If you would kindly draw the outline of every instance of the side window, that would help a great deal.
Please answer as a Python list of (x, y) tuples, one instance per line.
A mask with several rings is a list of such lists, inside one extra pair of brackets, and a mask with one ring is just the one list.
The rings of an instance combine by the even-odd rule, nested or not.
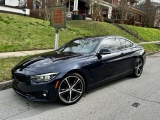
[(119, 39), (114, 38), (111, 38), (103, 40), (101, 47), (101, 48), (105, 48), (111, 51), (111, 52), (115, 51), (120, 50), (121, 46), (119, 40)]
[(120, 39), (121, 46), (121, 50), (122, 49), (128, 48), (133, 46), (133, 43), (125, 39)]
[(127, 40), (126, 41), (126, 47), (132, 47), (133, 45), (133, 43)]

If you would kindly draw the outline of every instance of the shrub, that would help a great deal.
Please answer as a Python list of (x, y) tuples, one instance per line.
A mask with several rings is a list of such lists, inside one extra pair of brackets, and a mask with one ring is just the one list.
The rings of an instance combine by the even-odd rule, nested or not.
[(104, 22), (111, 23), (113, 23), (112, 19), (106, 18), (105, 16), (104, 21)]
[(48, 16), (47, 12), (48, 14), (48, 10), (42, 9), (34, 9), (36, 10), (31, 10), (30, 15), (32, 17), (41, 19), (45, 20), (48, 19), (49, 14)]

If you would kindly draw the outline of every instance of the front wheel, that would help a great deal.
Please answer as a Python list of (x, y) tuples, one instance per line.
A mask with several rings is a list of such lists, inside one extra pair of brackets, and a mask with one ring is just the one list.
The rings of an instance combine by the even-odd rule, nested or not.
[(84, 80), (82, 76), (76, 73), (71, 73), (73, 74), (70, 74), (61, 81), (58, 89), (58, 94), (59, 98), (62, 103), (70, 105), (71, 104), (73, 104), (79, 101), (81, 98), (84, 92), (85, 84)]
[(135, 62), (133, 76), (136, 77), (140, 77), (142, 73), (143, 69), (143, 62), (142, 58), (137, 58)]

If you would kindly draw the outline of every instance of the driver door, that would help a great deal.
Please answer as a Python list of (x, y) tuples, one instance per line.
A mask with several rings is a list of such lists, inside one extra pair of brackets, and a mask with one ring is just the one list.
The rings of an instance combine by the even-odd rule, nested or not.
[(121, 55), (120, 46), (121, 48), (119, 40), (114, 37), (112, 38), (108, 38), (102, 41), (101, 45), (99, 49), (99, 50), (104, 48), (109, 50), (112, 53), (108, 54), (105, 54), (101, 55), (100, 54), (101, 58), (99, 58), (96, 56), (95, 60), (93, 67), (91, 71), (92, 71), (92, 75), (94, 76), (93, 84), (104, 81), (108, 81), (117, 74), (117, 70), (118, 70), (120, 69), (116, 69), (120, 66), (119, 63), (120, 59), (121, 61)]

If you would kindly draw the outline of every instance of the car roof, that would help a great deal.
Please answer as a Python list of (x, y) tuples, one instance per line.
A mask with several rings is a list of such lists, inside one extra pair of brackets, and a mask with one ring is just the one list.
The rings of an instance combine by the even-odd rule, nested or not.
[[(78, 38), (73, 39), (73, 42), (74, 40), (81, 40), (81, 39), (85, 39), (85, 38), (99, 38), (100, 40), (103, 40), (107, 38), (121, 38), (121, 39), (125, 39), (131, 42), (134, 43), (134, 42), (124, 37), (121, 36), (84, 36), (84, 37), (78, 37)], [(94, 40), (94, 39), (93, 39)], [(96, 40), (96, 39), (95, 40)]]
[[(74, 40), (78, 39), (91, 38), (103, 38), (101, 39), (108, 38), (114, 38), (112, 37), (116, 38), (114, 37), (119, 38), (123, 38), (125, 37), (117, 36), (82, 36), (84, 37), (79, 37), (74, 39)], [(125, 39), (127, 39), (126, 37)]]

